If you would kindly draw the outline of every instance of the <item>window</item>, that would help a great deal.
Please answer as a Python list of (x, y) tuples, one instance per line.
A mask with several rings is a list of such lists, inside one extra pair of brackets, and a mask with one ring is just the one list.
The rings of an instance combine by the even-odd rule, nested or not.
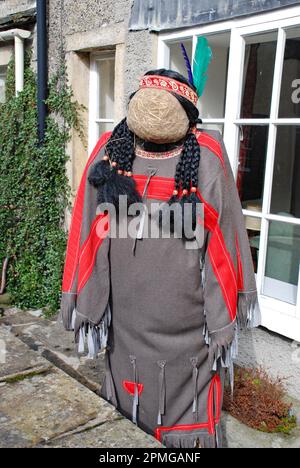
[[(214, 59), (210, 64), (209, 73), (209, 77), (203, 94), (198, 104), (200, 116), (202, 119), (204, 128), (218, 129), (223, 132), (227, 78), (227, 73), (229, 46), (230, 34), (226, 32), (224, 33), (211, 34), (208, 36), (210, 48), (211, 47)], [(184, 44), (190, 58), (192, 56), (193, 38), (186, 40), (170, 42), (170, 68), (173, 69), (186, 76), (186, 68), (180, 46), (180, 41)]]
[(5, 66), (0, 66), (0, 103), (4, 103), (5, 101), (5, 87), (6, 77), (7, 67)]
[(112, 130), (114, 126), (114, 111), (115, 89), (115, 54), (91, 54), (90, 77), (90, 89), (89, 112), (89, 148), (90, 152), (103, 132)]
[(184, 42), (191, 59), (197, 37), (203, 35), (207, 38), (213, 53), (213, 60), (209, 68), (207, 85), (200, 99), (199, 109), (204, 128), (218, 128), (222, 131), (234, 173), (243, 209), (251, 249), (264, 326), (300, 342), (300, 126), (300, 6), (288, 8), (260, 15), (207, 25), (192, 30), (161, 34), (159, 38), (158, 66), (172, 67), (186, 75), (185, 66), (180, 54), (179, 42)]

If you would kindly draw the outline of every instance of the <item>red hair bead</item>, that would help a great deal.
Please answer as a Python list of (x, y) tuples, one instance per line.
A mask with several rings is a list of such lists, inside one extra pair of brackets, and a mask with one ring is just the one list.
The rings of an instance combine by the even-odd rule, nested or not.
[(195, 193), (197, 191), (197, 187), (191, 187), (191, 192)]

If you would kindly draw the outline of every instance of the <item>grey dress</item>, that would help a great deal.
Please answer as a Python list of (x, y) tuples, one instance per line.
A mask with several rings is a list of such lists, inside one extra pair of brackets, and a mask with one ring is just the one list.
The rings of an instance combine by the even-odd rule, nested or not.
[[(87, 180), (94, 163), (102, 157), (109, 133), (102, 136), (88, 161), (74, 205), (65, 266), (61, 310), (64, 324), (67, 329), (74, 329), (80, 352), (86, 349), (92, 357), (102, 348), (106, 348), (106, 375), (101, 391), (102, 396), (116, 406), (119, 411), (147, 432), (154, 435), (165, 447), (222, 447), (220, 420), (224, 386), (224, 373), (227, 368), (232, 381), (232, 361), (237, 351), (237, 335), (239, 327), (249, 327), (258, 325), (260, 317), (252, 260), (240, 202), (225, 147), (219, 132), (198, 132), (201, 151), (198, 193), (204, 207), (204, 243), (197, 248), (187, 249), (184, 241), (173, 236), (169, 238), (151, 238), (144, 235), (148, 223), (144, 223), (144, 233), (137, 240), (107, 234), (108, 220), (97, 211), (96, 190)], [(138, 190), (145, 193), (144, 201), (147, 206), (153, 201), (166, 201), (172, 193), (174, 172), (179, 155), (166, 155), (162, 158), (150, 158), (145, 154), (134, 159), (133, 172)]]

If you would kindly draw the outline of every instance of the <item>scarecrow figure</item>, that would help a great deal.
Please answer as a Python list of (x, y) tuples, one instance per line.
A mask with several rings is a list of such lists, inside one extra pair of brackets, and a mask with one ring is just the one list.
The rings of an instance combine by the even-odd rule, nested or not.
[[(189, 67), (189, 81), (177, 72), (163, 69), (148, 71), (140, 81), (139, 88), (130, 98), (127, 116), (113, 130), (102, 135), (92, 153), (85, 168), (74, 205), (65, 264), (61, 309), (65, 329), (74, 330), (79, 352), (88, 351), (90, 358), (105, 348), (106, 373), (101, 392), (103, 397), (145, 431), (154, 435), (165, 447), (222, 447), (220, 422), (225, 370), (233, 383), (233, 360), (236, 355), (238, 329), (259, 325), (260, 315), (252, 259), (241, 206), (228, 156), (220, 132), (197, 129), (198, 117), (197, 101), (203, 90), (206, 77), (205, 73), (211, 54), (205, 38), (200, 38), (196, 50), (193, 76)], [(166, 207), (189, 205), (193, 229), (198, 225), (197, 206), (203, 206), (203, 243), (196, 248), (187, 248), (187, 243), (196, 241), (179, 236), (174, 226), (177, 216), (175, 210), (171, 218), (170, 237), (153, 237), (143, 235), (150, 215), (143, 209), (134, 236), (110, 236), (110, 212), (99, 208), (103, 203), (112, 205), (116, 211), (117, 224), (121, 224), (120, 194), (127, 197), (126, 223), (135, 218), (128, 213), (136, 202), (146, 207), (152, 202), (161, 202)], [(158, 215), (159, 232), (164, 230), (162, 217)]]

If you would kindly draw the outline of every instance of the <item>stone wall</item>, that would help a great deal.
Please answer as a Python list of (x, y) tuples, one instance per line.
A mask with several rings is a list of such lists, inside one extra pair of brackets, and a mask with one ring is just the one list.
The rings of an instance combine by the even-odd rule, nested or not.
[[(32, 32), (31, 38), (25, 40), (25, 47), (27, 50), (32, 49), (32, 64), (35, 69), (36, 63), (36, 33), (35, 14), (36, 0), (0, 0), (0, 26), (1, 30), (15, 29), (15, 28), (28, 30)], [(3, 42), (0, 42), (0, 66), (7, 66), (14, 51), (14, 41), (7, 41)]]
[(12, 14), (18, 13), (28, 9), (35, 8), (36, 2), (35, 0), (1, 0), (0, 3), (0, 18), (2, 18)]
[[(76, 2), (76, 8), (73, 0), (50, 0), (49, 5), (49, 69), (50, 75), (54, 73), (63, 59), (62, 44), (64, 51), (70, 80), (76, 99), (87, 108), (83, 116), (83, 122), (88, 136), (89, 80), (89, 53), (97, 51), (105, 51), (114, 49), (116, 54), (115, 77), (115, 122), (121, 120), (125, 114), (129, 95), (136, 89), (138, 78), (147, 70), (154, 66), (156, 62), (156, 35), (146, 31), (128, 32), (128, 23), (132, 0), (100, 0), (87, 0), (83, 2)], [(69, 151), (71, 158), (68, 168), (69, 177), (74, 195), (77, 189), (87, 158), (87, 147), (74, 135), (69, 146)]]

